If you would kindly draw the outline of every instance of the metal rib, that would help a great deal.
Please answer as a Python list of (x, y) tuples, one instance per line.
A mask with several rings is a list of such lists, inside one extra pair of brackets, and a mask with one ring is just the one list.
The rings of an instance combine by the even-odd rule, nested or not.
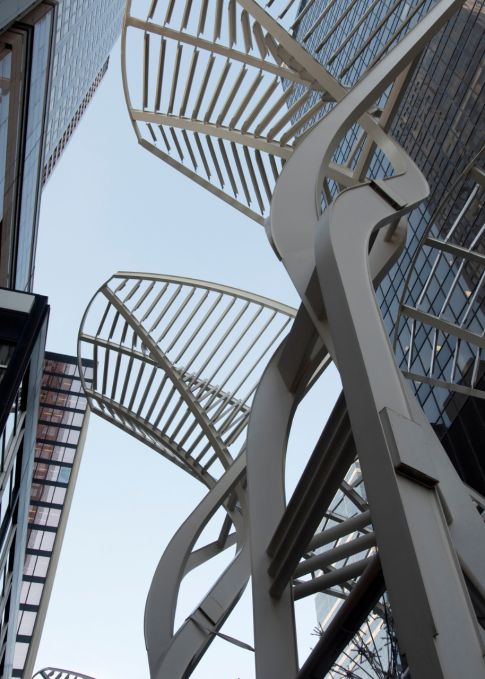
[(241, 183), (248, 204), (250, 206), (251, 200), (246, 181), (240, 160), (235, 143), (231, 141), (231, 147)]
[(255, 155), (258, 167), (265, 191), (267, 196), (268, 202), (271, 202), (272, 194), (264, 166), (260, 150), (255, 150)]
[(352, 0), (347, 7), (330, 29), (325, 36), (315, 51), (318, 53), (328, 41), (349, 13), (354, 6), (359, 0)]
[(192, 57), (185, 89), (180, 110), (179, 114), (181, 117), (185, 115), (186, 109), (192, 86), (198, 59), (199, 55), (199, 52), (195, 47)]
[(180, 293), (182, 289), (182, 285), (180, 283), (177, 287), (169, 300), (153, 324), (148, 332), (151, 334), (157, 327)]
[(185, 144), (194, 167), (195, 171), (197, 171), (197, 163), (189, 140), (188, 135), (185, 129), (182, 129), (182, 134), (184, 138)]
[(243, 150), (247, 165), (251, 178), (253, 186), (260, 209), (262, 214), (264, 213), (264, 207), (258, 185), (254, 170), (250, 156), (248, 148), (244, 145)]
[(204, 33), (205, 26), (207, 14), (208, 4), (209, 0), (202, 0), (197, 31), (197, 37)]
[(228, 21), (229, 43), (229, 47), (232, 48), (237, 42), (237, 35), (236, 12), (236, 0), (229, 0), (228, 7)]
[(170, 127), (170, 131), (175, 145), (179, 154), (181, 160), (183, 163), (184, 158), (183, 153), (181, 148), (177, 137), (175, 131), (173, 127)]
[(319, 25), (323, 20), (338, 0), (330, 0), (326, 7), (314, 23), (310, 29), (304, 37), (302, 43), (306, 43), (313, 34)]
[(309, 122), (323, 109), (327, 102), (320, 100), (295, 122), (295, 124), (288, 129), (280, 138), (280, 144), (284, 145), (293, 137)]
[(241, 132), (246, 132), (254, 121), (265, 105), (269, 100), (271, 96), (277, 88), (279, 84), (279, 80), (277, 76), (271, 83), (260, 99), (255, 106), (246, 120), (243, 124), (241, 128)]
[(194, 132), (194, 135), (199, 152), (201, 158), (208, 177), (209, 180), (211, 176), (211, 175), (209, 167), (199, 136), (197, 132)]
[(211, 138), (209, 135), (206, 135), (206, 140), (212, 160), (216, 170), (222, 188), (224, 188), (224, 183), (223, 178), (219, 164), (213, 146)]
[(144, 45), (143, 68), (143, 109), (148, 108), (148, 88), (149, 66), (149, 52), (150, 36), (148, 33), (144, 33)]
[(159, 127), (162, 137), (166, 146), (168, 152), (170, 153), (171, 148), (165, 133), (164, 129), (162, 125), (157, 126)]
[(174, 102), (175, 98), (178, 79), (183, 46), (180, 42), (177, 46), (175, 62), (174, 70), (171, 89), (169, 104), (167, 111), (170, 115), (173, 111)]
[(171, 20), (172, 15), (175, 4), (175, 0), (169, 0), (169, 5), (168, 3), (167, 11), (165, 17), (164, 24), (169, 24)]
[(186, 0), (186, 2), (183, 15), (181, 24), (181, 28), (180, 30), (186, 29), (187, 27), (190, 14), (192, 5), (192, 0)]
[(173, 325), (177, 320), (189, 302), (192, 298), (195, 292), (196, 287), (193, 287), (186, 296), (186, 297), (175, 313), (171, 320), (166, 326), (157, 341), (157, 345), (168, 333), (173, 326)]
[(368, 46), (390, 17), (397, 9), (404, 0), (396, 0), (384, 16), (361, 46), (346, 65), (342, 71), (339, 75), (339, 78), (341, 78), (349, 71), (352, 66), (361, 55), (367, 46)]
[(230, 107), (234, 100), (244, 79), (247, 72), (247, 69), (245, 65), (243, 65), (220, 112), (218, 117), (216, 121), (216, 126), (222, 125)]
[(328, 66), (332, 64), (348, 43), (374, 9), (382, 0), (374, 0), (370, 6), (362, 16), (339, 47), (331, 57), (326, 65)]
[(262, 61), (263, 59), (264, 61), (268, 53), (264, 38), (263, 32), (260, 24), (256, 20), (253, 23), (253, 34), (255, 38)]
[(222, 22), (223, 6), (223, 0), (216, 0), (216, 4), (214, 24), (214, 29), (213, 40), (214, 44), (220, 37), (221, 33)]
[(278, 99), (268, 112), (256, 127), (254, 132), (255, 136), (260, 136), (263, 131), (273, 119), (281, 108), (282, 108), (291, 96), (293, 92), (294, 88), (293, 82), (286, 90)]
[(249, 16), (248, 12), (244, 9), (241, 13), (241, 22), (245, 52), (249, 53), (253, 48)]
[(165, 62), (166, 46), (166, 39), (162, 37), (160, 45), (159, 60), (158, 67), (156, 88), (155, 105), (155, 111), (159, 111), (160, 109), (163, 78), (164, 66)]
[(261, 69), (252, 83), (246, 94), (243, 98), (234, 115), (229, 124), (229, 129), (231, 130), (235, 128), (237, 123), (247, 107), (250, 102), (263, 78)]
[(220, 150), (223, 160), (235, 197), (236, 197), (238, 193), (237, 188), (229, 161), (227, 155), (224, 144), (223, 140), (219, 138), (218, 142)]
[(232, 64), (228, 59), (225, 63), (220, 77), (215, 89), (208, 108), (206, 113), (204, 117), (204, 122), (207, 123), (211, 116), (216, 105), (221, 92), (230, 69)]
[(214, 63), (215, 59), (215, 55), (210, 55), (207, 63), (206, 68), (199, 91), (191, 118), (192, 120), (197, 119), (199, 112), (203, 99), (209, 80)]
[(268, 140), (272, 141), (276, 136), (283, 128), (298, 112), (303, 106), (307, 102), (311, 95), (311, 91), (307, 90), (288, 110), (277, 122), (269, 131), (267, 135)]

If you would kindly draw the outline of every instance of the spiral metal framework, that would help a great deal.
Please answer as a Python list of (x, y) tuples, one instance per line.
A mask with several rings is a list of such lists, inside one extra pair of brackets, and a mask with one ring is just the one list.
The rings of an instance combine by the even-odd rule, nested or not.
[(38, 671), (38, 672), (33, 675), (33, 679), (37, 677), (44, 679), (93, 679), (93, 677), (79, 673), (68, 670), (61, 669), (57, 668), (48, 667)]
[[(246, 292), (215, 284), (170, 276), (121, 272), (115, 275), (98, 291), (86, 311), (79, 334), (79, 355), (91, 351), (95, 365), (92, 389), (83, 384), (92, 411), (143, 442), (207, 486), (210, 492), (173, 538), (157, 568), (146, 605), (145, 633), (151, 671), (155, 672), (163, 656), (165, 673), (183, 676), (205, 651), (244, 590), (249, 576), (246, 494), (242, 481), (246, 466), (245, 439), (251, 403), (265, 361), (288, 331), (296, 311), (288, 306)], [(236, 554), (232, 563), (181, 628), (174, 634), (174, 617), (181, 580), (187, 573), (235, 544)], [(194, 546), (203, 529), (221, 505), (227, 512), (217, 541), (194, 551)]]
[[(405, 19), (370, 66), (350, 89), (328, 73), (276, 20), (272, 1), (265, 10), (254, 0), (159, 2), (153, 0), (145, 21), (132, 17), (127, 3), (122, 36), (122, 70), (128, 108), (141, 145), (259, 223), (263, 219), (237, 198), (239, 191), (269, 211), (265, 232), (303, 301), (296, 315), (258, 297), (258, 305), (295, 319), (286, 337), (278, 335), (279, 344), (245, 400), (200, 358), (193, 364), (170, 345), (170, 336), (184, 317), (183, 302), (171, 309), (174, 292), (150, 328), (146, 307), (157, 283), (169, 277), (118, 273), (98, 294), (107, 299), (90, 336), (83, 321), (79, 339), (92, 345), (98, 368), (95, 386), (87, 394), (95, 411), (195, 475), (211, 490), (174, 537), (157, 568), (147, 601), (145, 632), (152, 679), (188, 677), (238, 600), (250, 573), (252, 581), (257, 679), (307, 679), (326, 676), (386, 589), (402, 653), (414, 679), (462, 676), (484, 677), (485, 527), (476, 507), (485, 508), (485, 500), (461, 482), (397, 365), (373, 291), (398, 258), (406, 242), (406, 215), (427, 197), (429, 189), (419, 169), (387, 133), (418, 54), (461, 4), (460, 0), (439, 0), (426, 6), (420, 21), (411, 28)], [(332, 359), (340, 371), (344, 388), (289, 502), (284, 495), (284, 458), (294, 410)], [(238, 545), (231, 565), (176, 633), (173, 624), (178, 588), (184, 574), (224, 548), (230, 540)], [(321, 591), (342, 601), (308, 660), (299, 668), (295, 642), (294, 601)], [(402, 304), (401, 313), (482, 349), (483, 337), (469, 328), (431, 319)], [(246, 339), (224, 346), (224, 330), (201, 337), (200, 349), (207, 357), (222, 350), (228, 367), (238, 364), (236, 348), (248, 347)], [(218, 541), (195, 552), (191, 550), (210, 517), (222, 505), (228, 513)], [(134, 78), (139, 108), (132, 107), (125, 42), (131, 32), (139, 35), (141, 65)], [(393, 166), (391, 176), (371, 182), (365, 176), (377, 146)], [(332, 161), (334, 151), (355, 125), (361, 131), (343, 166)], [(435, 243), (428, 234), (426, 245), (480, 264), (471, 247)], [(235, 197), (210, 183), (215, 176), (223, 183), (224, 172)], [(392, 86), (383, 110), (376, 110), (375, 101)], [(253, 101), (262, 80), (268, 73), (273, 80)], [(308, 100), (318, 92), (317, 108), (301, 109)], [(192, 430), (187, 438), (177, 423), (179, 415)], [(248, 89), (241, 89), (248, 70), (255, 71)], [(160, 142), (178, 154), (180, 162), (157, 146)], [(227, 291), (232, 298), (250, 300), (245, 292)], [(214, 291), (217, 287), (193, 281), (188, 285)], [(233, 81), (229, 77), (234, 61), (241, 65)], [(155, 68), (151, 68), (154, 35), (157, 39)], [(300, 97), (282, 114), (293, 91)], [(182, 164), (185, 147), (194, 170)], [(273, 77), (285, 79), (283, 95)], [(204, 167), (208, 180), (194, 171)], [(169, 281), (184, 287), (181, 278)]]

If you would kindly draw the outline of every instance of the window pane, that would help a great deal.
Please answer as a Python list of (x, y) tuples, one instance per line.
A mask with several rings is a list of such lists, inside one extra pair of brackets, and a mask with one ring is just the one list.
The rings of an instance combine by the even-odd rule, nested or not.
[(36, 618), (37, 613), (30, 611), (22, 611), (18, 629), (18, 634), (20, 635), (31, 636), (32, 634)]

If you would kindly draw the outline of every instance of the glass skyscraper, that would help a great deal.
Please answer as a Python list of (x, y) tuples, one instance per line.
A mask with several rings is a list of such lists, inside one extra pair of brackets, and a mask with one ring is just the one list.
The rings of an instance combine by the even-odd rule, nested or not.
[[(48, 606), (84, 446), (89, 418), (86, 398), (83, 394), (76, 357), (45, 352), (44, 364), (30, 501), (29, 517), (17, 636), (12, 676), (31, 678)], [(82, 359), (84, 379), (90, 384), (93, 372), (93, 362), (87, 359)]]
[(0, 35), (0, 217), (1, 224), (0, 261), (0, 286), (31, 292), (34, 265), (36, 228), (39, 216), (41, 186), (40, 181), (45, 133), (47, 122), (50, 74), (54, 45), (54, 34), (56, 18), (56, 5), (45, 2), (37, 6), (31, 13), (12, 25)]
[[(120, 33), (124, 0), (62, 0), (56, 4), (46, 0), (18, 21), (9, 24), (10, 13), (1, 10), (7, 2), (0, 3), (0, 21), (5, 20), (6, 27), (0, 35), (0, 218), (2, 225), (0, 236), (0, 286), (30, 292), (33, 288), (37, 234), (42, 188), (67, 144), (106, 71), (109, 52)], [(17, 4), (20, 12), (24, 3)]]
[(105, 72), (110, 51), (120, 34), (125, 0), (59, 0), (55, 53), (53, 65), (44, 165), (44, 181), (49, 177), (55, 164), (60, 156), (71, 136), (73, 131)]

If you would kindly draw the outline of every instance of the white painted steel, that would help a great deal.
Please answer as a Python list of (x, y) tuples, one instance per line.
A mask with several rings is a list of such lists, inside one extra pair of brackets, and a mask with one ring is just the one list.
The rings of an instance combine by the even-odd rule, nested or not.
[[(375, 138), (394, 167), (395, 176), (384, 180), (378, 193), (370, 183), (343, 191), (321, 216), (320, 190), (331, 156), (349, 129), (406, 66), (459, 6), (459, 2), (438, 2), (386, 57), (362, 78), (341, 102), (302, 140), (286, 164), (273, 196), (270, 223), (271, 239), (310, 314), (312, 304), (306, 293), (316, 264), (328, 327), (319, 329), (324, 340), (330, 332), (334, 357), (340, 370), (389, 596), (402, 649), (406, 653), (413, 678), (457, 676), (466, 665), (469, 675), (485, 676), (482, 638), (471, 606), (458, 559), (469, 563), (478, 582), (485, 585), (485, 572), (463, 523), (457, 530), (461, 538), (451, 533), (441, 507), (441, 496), (449, 507), (455, 498), (473, 526), (474, 540), (484, 545), (485, 528), (421, 409), (409, 391), (395, 361), (373, 292), (371, 268), (366, 257), (371, 235), (404, 215), (428, 196), (427, 184), (416, 166), (391, 139)], [(415, 469), (417, 478), (438, 479), (440, 494), (400, 475), (402, 469)], [(400, 197), (401, 208), (392, 207), (386, 193)], [(248, 446), (248, 470), (254, 453)], [(258, 677), (271, 677), (267, 670)], [(251, 426), (248, 441), (252, 441)]]
[[(332, 104), (346, 95), (348, 89), (326, 71), (306, 49), (291, 37), (271, 14), (270, 4), (264, 9), (254, 0), (218, 1), (215, 6), (207, 0), (194, 7), (172, 0), (162, 1), (148, 10), (146, 19), (131, 15), (131, 0), (127, 1), (122, 32), (122, 62), (123, 84), (127, 106), (139, 143), (146, 149), (257, 222), (263, 225), (263, 219), (253, 207), (256, 202), (262, 215), (268, 211), (275, 180), (273, 171), (275, 157), (286, 161), (302, 136)], [(133, 75), (134, 51), (130, 49), (130, 64), (127, 64), (126, 44), (128, 39), (137, 40), (137, 35), (143, 35), (144, 45), (138, 66), (139, 79)], [(177, 150), (184, 145), (192, 147), (191, 168), (179, 152), (177, 159), (166, 139), (169, 127)], [(356, 183), (352, 173), (334, 163), (334, 173), (343, 175), (336, 180), (344, 187)], [(228, 142), (249, 159), (249, 167), (242, 170), (229, 151)], [(299, 89), (289, 113), (284, 106), (294, 87)], [(319, 98), (307, 112), (304, 107), (312, 93), (319, 93)], [(258, 177), (250, 169), (255, 164), (265, 169)], [(219, 139), (218, 149), (213, 148), (213, 138)], [(199, 174), (201, 168), (205, 168), (207, 179)], [(174, 78), (168, 71), (171, 64), (174, 69)], [(200, 89), (193, 85), (198, 79), (201, 83)], [(140, 81), (142, 97), (137, 97)], [(223, 179), (222, 166), (229, 181)]]
[[(149, 10), (147, 20), (131, 17), (131, 1), (127, 2), (122, 37), (122, 70), (126, 101), (139, 143), (178, 170), (259, 223), (264, 222), (252, 206), (271, 211), (264, 224), (270, 243), (292, 279), (317, 338), (304, 335), (305, 320), (297, 327), (295, 347), (306, 350), (294, 387), (283, 377), (284, 341), (273, 355), (252, 398), (247, 443), (251, 565), (257, 679), (294, 679), (298, 671), (291, 576), (278, 599), (270, 593), (274, 585), (268, 548), (287, 510), (284, 492), (284, 457), (294, 409), (332, 357), (340, 370), (358, 457), (340, 481), (340, 489), (322, 517), (323, 530), (370, 511), (375, 535), (356, 544), (367, 545), (353, 571), (358, 572), (377, 545), (401, 646), (415, 679), (467, 676), (485, 677), (483, 641), (463, 577), (463, 572), (485, 600), (485, 568), (479, 554), (485, 541), (485, 529), (468, 490), (459, 479), (397, 366), (373, 291), (398, 258), (406, 242), (406, 214), (428, 197), (427, 183), (415, 164), (387, 134), (420, 52), (461, 4), (458, 0), (438, 0), (408, 33), (410, 16), (403, 19), (373, 64), (350, 90), (331, 74), (271, 16), (289, 9), (264, 8), (254, 0), (179, 5), (174, 1)], [(158, 67), (156, 88), (148, 81), (145, 98), (132, 105), (126, 59), (126, 37), (156, 36), (174, 70), (164, 82)], [(166, 626), (165, 639), (171, 644), (170, 677), (189, 676), (208, 629), (196, 622), (197, 612), (186, 623), (187, 652), (180, 636), (175, 643), (167, 621), (150, 624), (150, 630)], [(310, 91), (321, 98), (306, 129), (281, 109), (287, 95), (276, 87), (279, 75), (296, 91), (303, 106)], [(209, 417), (198, 420), (207, 444), (226, 470), (212, 493), (236, 465)], [(355, 587), (356, 578), (342, 582), (337, 561), (327, 563), (322, 581), (325, 592), (344, 600)], [(393, 166), (394, 176), (371, 182), (365, 177), (376, 148), (380, 148)], [(355, 124), (361, 127), (360, 139), (341, 166), (332, 161), (335, 150)], [(171, 578), (182, 577), (191, 547), (174, 549), (174, 555), (162, 568), (174, 569)], [(195, 170), (204, 168), (207, 180), (170, 155), (166, 126), (182, 161), (182, 138)], [(169, 370), (163, 352), (146, 332), (143, 337), (150, 359)], [(160, 660), (169, 656), (157, 640), (152, 678), (165, 676)], [(172, 367), (171, 377), (186, 405), (190, 401), (185, 378), (180, 379)], [(382, 113), (374, 104), (393, 83), (392, 91)], [(213, 389), (208, 398), (224, 398), (211, 379), (198, 392)], [(391, 6), (375, 31), (384, 28), (399, 2)], [(198, 470), (196, 458), (188, 471), (208, 479), (207, 469)], [(141, 59), (132, 91), (140, 97)], [(352, 540), (370, 533), (364, 526), (345, 538)], [(336, 561), (340, 553), (340, 537), (332, 539)], [(352, 503), (355, 509), (338, 514), (343, 501)], [(340, 77), (361, 57), (362, 49), (347, 64)], [(209, 352), (215, 342), (210, 333), (205, 339)], [(291, 113), (305, 115), (293, 100)], [(122, 350), (131, 361), (135, 347)], [(245, 195), (247, 206), (238, 199), (239, 191)], [(474, 339), (463, 330), (460, 338)], [(474, 182), (483, 179), (475, 169)], [(316, 592), (314, 580), (306, 587)], [(168, 153), (156, 146), (163, 141)]]
[[(150, 447), (205, 484), (210, 491), (175, 535), (161, 559), (152, 581), (145, 612), (145, 635), (151, 674), (159, 679), (182, 679), (192, 672), (244, 591), (250, 574), (245, 477), (246, 473), (245, 436), (253, 395), (267, 355), (280, 343), (296, 314), (293, 308), (251, 293), (199, 280), (153, 274), (119, 272), (103, 285), (90, 302), (82, 320), (78, 340), (78, 359), (89, 350), (94, 362), (93, 387), (89, 388), (81, 377), (92, 411)], [(174, 619), (180, 585), (186, 574), (234, 544), (237, 551), (229, 566), (179, 629), (174, 630)], [(221, 506), (227, 513), (219, 541), (194, 551), (194, 545), (207, 523)], [(224, 637), (233, 644), (240, 641)]]

